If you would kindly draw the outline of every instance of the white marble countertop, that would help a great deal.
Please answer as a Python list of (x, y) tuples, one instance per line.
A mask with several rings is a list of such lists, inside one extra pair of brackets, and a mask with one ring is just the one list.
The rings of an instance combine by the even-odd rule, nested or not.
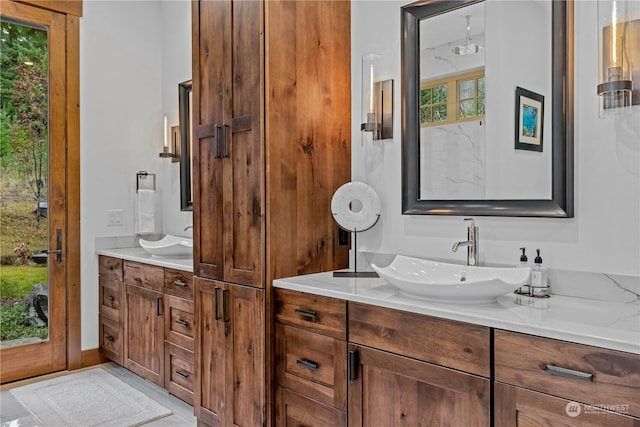
[(506, 330), (573, 342), (632, 353), (640, 354), (640, 305), (637, 301), (629, 303), (613, 302), (556, 295), (546, 299), (535, 299), (509, 294), (499, 297), (495, 303), (485, 304), (453, 304), (424, 301), (398, 293), (397, 289), (382, 279), (360, 278), (334, 278), (331, 272), (274, 280), (274, 287), (292, 290), (422, 314), (471, 323)]
[(175, 258), (159, 257), (151, 255), (142, 248), (140, 247), (128, 247), (125, 248), (96, 249), (96, 254), (138, 262), (184, 271), (193, 272), (193, 262), (192, 258)]

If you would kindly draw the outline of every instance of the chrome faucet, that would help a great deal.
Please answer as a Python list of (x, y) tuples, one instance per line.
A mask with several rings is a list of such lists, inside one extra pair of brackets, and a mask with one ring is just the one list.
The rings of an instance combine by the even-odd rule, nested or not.
[(193, 225), (189, 225), (185, 227), (184, 230), (185, 231), (186, 231), (193, 228)]
[(478, 228), (475, 224), (473, 218), (465, 218), (464, 221), (470, 221), (470, 224), (467, 229), (468, 235), (467, 241), (462, 241), (454, 243), (452, 248), (453, 252), (457, 252), (458, 248), (461, 246), (467, 246), (467, 265), (471, 266), (475, 266), (479, 265), (479, 250), (478, 252), (479, 237)]

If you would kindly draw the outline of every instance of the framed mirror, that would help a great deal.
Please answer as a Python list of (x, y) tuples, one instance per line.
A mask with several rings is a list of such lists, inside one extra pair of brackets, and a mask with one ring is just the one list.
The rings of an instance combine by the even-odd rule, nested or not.
[(192, 81), (190, 80), (179, 84), (179, 115), (180, 137), (181, 150), (180, 157), (180, 198), (182, 211), (191, 211), (193, 207), (192, 200), (192, 176), (191, 172), (192, 144), (191, 119), (192, 115)]
[(573, 217), (573, 1), (534, 0), (530, 2), (485, 2), (481, 0), (423, 0), (403, 7), (401, 28), (402, 123), (402, 214), (487, 216)]

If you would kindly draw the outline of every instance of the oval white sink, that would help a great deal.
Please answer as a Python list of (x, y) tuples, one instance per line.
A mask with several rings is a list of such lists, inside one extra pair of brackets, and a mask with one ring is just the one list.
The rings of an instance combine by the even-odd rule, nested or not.
[(406, 295), (436, 301), (456, 303), (485, 303), (494, 302), (497, 297), (516, 290), (528, 282), (531, 271), (531, 267), (511, 267), (501, 268), (468, 266), (438, 262), (399, 255), (394, 258), (392, 263), (386, 267), (379, 267), (374, 264), (370, 265), (379, 275)]
[(193, 240), (190, 238), (182, 237), (171, 235), (166, 235), (161, 239), (156, 241), (152, 241), (141, 239), (139, 241), (141, 247), (151, 255), (172, 258), (185, 258), (193, 256)]

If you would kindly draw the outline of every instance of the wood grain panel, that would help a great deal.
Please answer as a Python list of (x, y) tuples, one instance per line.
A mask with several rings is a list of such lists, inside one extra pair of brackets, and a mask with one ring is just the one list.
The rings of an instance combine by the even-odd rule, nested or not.
[(194, 353), (185, 349), (170, 343), (166, 343), (165, 348), (165, 388), (172, 394), (192, 405), (193, 403), (193, 394), (195, 377), (194, 364)]
[(108, 279), (101, 276), (99, 278), (99, 302), (100, 300), (99, 310), (100, 314), (119, 322), (124, 320), (123, 316), (124, 306), (124, 286), (122, 281)]
[[(316, 295), (282, 289), (275, 289), (275, 317), (276, 321), (283, 324), (295, 326), (344, 340), (346, 339), (346, 334), (347, 321), (346, 313), (347, 305), (345, 301)], [(304, 316), (296, 312), (296, 310), (301, 310), (315, 315), (315, 317)]]
[(193, 301), (194, 294), (193, 281), (193, 276), (191, 273), (179, 270), (165, 269), (164, 274), (164, 292), (170, 295)]
[(193, 302), (184, 299), (169, 295), (165, 295), (165, 311), (164, 315), (165, 321), (164, 330), (165, 336), (165, 340), (191, 351), (194, 351), (194, 331), (195, 327), (194, 320), (194, 309)]
[[(495, 380), (590, 404), (611, 404), (628, 405), (628, 413), (635, 416), (640, 416), (640, 355), (632, 354), (511, 332), (496, 330), (494, 334), (495, 362)], [(555, 375), (546, 366), (550, 365), (594, 375), (591, 380), (579, 379)]]
[(123, 260), (121, 259), (105, 256), (100, 255), (99, 258), (99, 275), (106, 279), (121, 281), (123, 280), (123, 272), (122, 268), (123, 264)]
[(347, 421), (346, 412), (344, 412), (310, 399), (284, 388), (278, 386), (276, 394), (277, 403), (276, 414), (276, 426), (281, 427), (297, 426), (316, 427), (347, 427)]
[(546, 426), (550, 427), (561, 426), (600, 427), (640, 427), (640, 420), (629, 416), (605, 411), (596, 410), (572, 401), (525, 389), (501, 383), (496, 382), (494, 386), (495, 404), (494, 423), (495, 427), (535, 427)]
[(61, 13), (73, 15), (77, 17), (81, 17), (82, 13), (83, 5), (82, 0), (16, 0), (22, 3), (30, 4), (37, 7)]
[(490, 377), (490, 328), (481, 326), (385, 308), (356, 303), (349, 303), (349, 341), (381, 349), (421, 360), (472, 373), (486, 377)]
[(121, 365), (124, 365), (124, 358), (123, 354), (124, 348), (124, 337), (123, 324), (108, 317), (101, 315), (99, 317), (99, 345), (101, 354), (113, 361)]
[(423, 425), (446, 426), (485, 427), (490, 425), (490, 381), (487, 379), (381, 351), (358, 346), (350, 346), (348, 351), (357, 351), (359, 355), (359, 364), (355, 380), (350, 384), (349, 399), (349, 426), (414, 426)]
[(153, 290), (162, 293), (164, 292), (164, 270), (162, 267), (125, 260), (123, 263), (123, 279), (125, 283)]

